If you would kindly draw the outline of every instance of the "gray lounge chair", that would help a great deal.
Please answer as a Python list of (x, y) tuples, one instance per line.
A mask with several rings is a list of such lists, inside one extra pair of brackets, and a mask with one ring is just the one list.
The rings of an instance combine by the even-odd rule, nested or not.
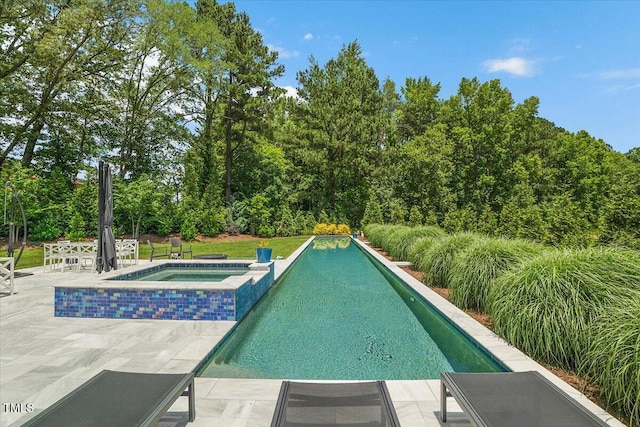
[(170, 251), (171, 258), (185, 259), (185, 254), (190, 254), (190, 257), (193, 258), (192, 251), (192, 245), (184, 245), (179, 238), (175, 237), (169, 238), (171, 246)]
[[(169, 253), (167, 252), (167, 248), (159, 248), (155, 247), (151, 241), (147, 239), (147, 242), (150, 248), (150, 261), (153, 261), (154, 257), (156, 258), (169, 257)], [(162, 249), (162, 251), (159, 250)]]
[(597, 417), (536, 371), (523, 372), (491, 373), (441, 373), (441, 421), (446, 422), (447, 418), (446, 399), (449, 394), (455, 398), (473, 425), (478, 426), (516, 426), (520, 427), (537, 426), (579, 427), (596, 426), (608, 426), (605, 422)]
[(22, 426), (63, 427), (103, 427), (126, 426), (155, 426), (180, 395), (189, 397), (189, 422), (195, 420), (195, 394), (193, 373), (181, 374), (156, 374), (121, 372), (104, 370), (37, 415)]
[(271, 427), (326, 427), (332, 426), (355, 427), (399, 427), (399, 422), (384, 381), (370, 382), (344, 383), (307, 383), (283, 381), (272, 420)]

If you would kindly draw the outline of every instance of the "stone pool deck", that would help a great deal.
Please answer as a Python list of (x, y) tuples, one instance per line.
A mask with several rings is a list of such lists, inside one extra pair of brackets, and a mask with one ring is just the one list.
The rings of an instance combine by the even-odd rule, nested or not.
[[(89, 283), (99, 280), (99, 274), (88, 272), (43, 272), (41, 267), (24, 270), (34, 274), (15, 279), (15, 295), (0, 298), (0, 427), (19, 426), (35, 413), (8, 412), (5, 403), (30, 403), (39, 412), (103, 369), (142, 372), (185, 372), (193, 370), (235, 322), (230, 321), (131, 320), (72, 318), (54, 317), (54, 287), (71, 283)], [(280, 386), (281, 380), (225, 379), (196, 378), (196, 421), (188, 424), (186, 398), (180, 398), (159, 424), (164, 427), (184, 426), (265, 427), (270, 425)], [(424, 295), (514, 370), (538, 370), (613, 426), (624, 426), (575, 390), (514, 348), (509, 346), (469, 317), (426, 288), (399, 268), (387, 263), (394, 272), (414, 286), (422, 286)], [(449, 401), (449, 423), (440, 423), (439, 380), (396, 381), (391, 379), (387, 384), (402, 426), (407, 427), (452, 425), (459, 426), (470, 425), (454, 400)], [(276, 261), (276, 278), (288, 266), (289, 260)]]

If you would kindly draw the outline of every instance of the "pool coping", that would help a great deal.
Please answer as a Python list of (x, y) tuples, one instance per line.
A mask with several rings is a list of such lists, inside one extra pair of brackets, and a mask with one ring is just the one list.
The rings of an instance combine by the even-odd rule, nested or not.
[(247, 265), (249, 269), (245, 274), (230, 276), (218, 282), (181, 282), (129, 280), (115, 280), (116, 277), (124, 275), (121, 269), (108, 272), (97, 281), (91, 284), (81, 283), (70, 283), (63, 286), (69, 288), (138, 289), (152, 289), (156, 290), (173, 289), (196, 290), (235, 290), (249, 282), (255, 283), (269, 273), (269, 267), (273, 261), (266, 263), (228, 259), (230, 260), (158, 260), (152, 267), (148, 264), (133, 266), (132, 270), (127, 270), (126, 275), (134, 274), (157, 266), (174, 265), (219, 265), (224, 264), (233, 265), (240, 264)]
[(539, 372), (546, 378), (598, 417), (611, 425), (625, 426), (618, 420), (579, 391), (517, 348), (513, 346), (437, 293), (405, 271), (398, 265), (384, 257), (368, 244), (358, 239), (351, 239), (361, 248), (377, 260), (420, 295), (443, 315), (451, 321), (460, 329), (513, 372), (535, 371)]

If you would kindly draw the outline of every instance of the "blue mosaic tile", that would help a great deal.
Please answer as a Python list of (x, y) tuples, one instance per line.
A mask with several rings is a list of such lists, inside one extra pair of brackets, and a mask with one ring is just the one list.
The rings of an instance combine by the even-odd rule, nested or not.
[[(168, 289), (164, 290), (136, 289), (74, 288), (56, 287), (54, 295), (54, 316), (59, 317), (118, 318), (131, 319), (168, 319), (191, 320), (241, 320), (274, 283), (274, 267), (272, 263), (269, 272), (254, 284), (248, 283), (235, 290), (182, 290)], [(243, 267), (249, 264), (223, 264), (230, 267)]]
[(234, 291), (216, 290), (207, 290), (199, 292), (192, 290), (97, 289), (93, 288), (73, 289), (61, 287), (55, 289), (55, 317), (81, 317), (167, 319), (196, 320), (236, 320)]

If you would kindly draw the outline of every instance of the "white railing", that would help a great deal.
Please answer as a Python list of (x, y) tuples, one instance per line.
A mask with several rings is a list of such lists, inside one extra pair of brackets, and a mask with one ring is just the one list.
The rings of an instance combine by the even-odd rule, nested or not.
[(14, 291), (14, 257), (0, 257), (0, 292), (6, 293), (8, 291), (9, 295), (13, 295)]

